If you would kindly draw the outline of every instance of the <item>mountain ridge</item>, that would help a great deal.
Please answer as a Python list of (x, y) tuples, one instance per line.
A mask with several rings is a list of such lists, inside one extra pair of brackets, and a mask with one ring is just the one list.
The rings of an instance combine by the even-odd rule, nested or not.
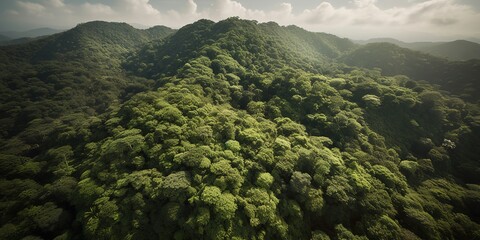
[(376, 43), (385, 42), (392, 43), (401, 47), (406, 48), (413, 50), (419, 51), (433, 55), (433, 56), (445, 58), (452, 61), (464, 61), (474, 59), (480, 59), (480, 44), (476, 42), (465, 40), (456, 40), (448, 42), (404, 42), (396, 39), (390, 38), (373, 38), (375, 39), (363, 40), (355, 40), (354, 42), (364, 45), (370, 43)]
[(45, 27), (41, 28), (32, 29), (27, 31), (4, 31), (0, 32), (0, 34), (4, 35), (12, 39), (25, 38), (34, 38), (49, 35), (51, 35), (65, 31), (65, 30), (56, 29)]

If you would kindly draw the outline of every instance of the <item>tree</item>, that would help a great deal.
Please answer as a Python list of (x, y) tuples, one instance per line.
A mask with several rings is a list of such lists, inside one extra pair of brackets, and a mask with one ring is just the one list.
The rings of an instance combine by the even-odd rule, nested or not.
[(257, 186), (265, 189), (269, 189), (272, 184), (273, 184), (274, 180), (273, 176), (269, 173), (267, 172), (263, 172), (265, 173), (260, 173), (257, 178), (256, 183)]
[(258, 188), (250, 188), (246, 193), (245, 198), (246, 204), (244, 208), (246, 215), (249, 219), (251, 227), (255, 227), (261, 224), (273, 223), (276, 217), (276, 208), (279, 201), (272, 193), (268, 193), (267, 190)]
[(222, 193), (218, 187), (214, 186), (206, 186), (203, 191), (201, 195), (201, 199), (207, 204), (212, 206), (214, 211), (217, 215), (216, 216), (220, 218), (228, 220), (233, 218), (237, 209), (237, 205), (235, 202), (235, 198), (232, 194), (228, 193)]
[(292, 174), (290, 181), (290, 184), (291, 188), (294, 192), (302, 195), (306, 195), (310, 186), (312, 177), (306, 173), (303, 173), (296, 171)]
[(180, 171), (176, 172), (170, 174), (163, 179), (162, 183), (160, 188), (164, 197), (168, 198), (172, 201), (182, 202), (184, 201), (193, 193), (194, 189), (192, 189), (190, 179), (190, 174), (185, 171)]

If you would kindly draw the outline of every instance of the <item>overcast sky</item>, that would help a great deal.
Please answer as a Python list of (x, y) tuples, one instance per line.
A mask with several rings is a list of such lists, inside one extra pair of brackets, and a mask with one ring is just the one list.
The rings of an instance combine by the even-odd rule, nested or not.
[(42, 27), (65, 29), (73, 27), (79, 23), (94, 20), (101, 20), (125, 22), (141, 26), (163, 25), (178, 28), (193, 21), (204, 18), (216, 21), (232, 16), (248, 19), (254, 19), (260, 22), (275, 21), (282, 25), (297, 25), (311, 31), (326, 32), (354, 39), (366, 39), (378, 37), (392, 37), (406, 41), (427, 41), (450, 40), (472, 38), (480, 39), (480, 0), (317, 0), (102, 0), (0, 0), (0, 31), (13, 30), (21, 31)]

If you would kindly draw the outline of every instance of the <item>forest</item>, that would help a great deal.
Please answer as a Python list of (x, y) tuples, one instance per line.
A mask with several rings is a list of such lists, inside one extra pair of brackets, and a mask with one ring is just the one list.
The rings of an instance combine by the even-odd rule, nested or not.
[(161, 26), (140, 30), (127, 24), (97, 21), (80, 24), (70, 30), (24, 43), (0, 47), (0, 239), (66, 239), (306, 239), (319, 240), (368, 239), (403, 240), (426, 239), (480, 239), (480, 98), (480, 60), (452, 61), (386, 43), (356, 44), (349, 40), (325, 33), (314, 33), (295, 26), (280, 26), (275, 22), (262, 23), (233, 17), (218, 22), (200, 20), (176, 30)]

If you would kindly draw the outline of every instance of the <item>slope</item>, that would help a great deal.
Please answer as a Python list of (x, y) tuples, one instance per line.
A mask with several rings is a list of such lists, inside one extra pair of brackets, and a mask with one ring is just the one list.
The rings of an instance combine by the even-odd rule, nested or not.
[(407, 48), (413, 50), (419, 51), (430, 54), (437, 57), (445, 58), (452, 61), (465, 61), (473, 59), (480, 59), (480, 44), (470, 41), (463, 40), (459, 40), (448, 42), (405, 42), (390, 38), (373, 38), (375, 39), (363, 40), (357, 40), (353, 42), (364, 45), (371, 43), (391, 43), (403, 48)]
[(4, 35), (0, 35), (0, 42), (3, 42), (11, 40), (12, 39)]
[(350, 53), (342, 57), (341, 61), (349, 65), (368, 68), (380, 68), (383, 74), (390, 75), (406, 75), (416, 80), (425, 80), (431, 83), (440, 85), (443, 89), (455, 94), (460, 95), (467, 99), (474, 101), (478, 101), (478, 96), (476, 93), (480, 88), (480, 83), (477, 77), (480, 73), (480, 60), (474, 60), (463, 62), (452, 62), (423, 53), (399, 47), (393, 44), (387, 43), (372, 43), (361, 47)]
[(36, 28), (38, 29), (34, 29), (26, 31), (21, 32), (17, 31), (10, 31), (0, 32), (0, 34), (4, 35), (10, 38), (10, 39), (29, 38), (34, 38), (44, 36), (51, 35), (65, 31), (63, 30), (48, 28)]
[(164, 27), (156, 27), (146, 30), (138, 30), (124, 23), (91, 22), (85, 24), (81, 24), (71, 30), (27, 43), (0, 48), (0, 58), (3, 66), (0, 71), (2, 123), (1, 131), (3, 137), (12, 136), (24, 129), (31, 120), (49, 117), (56, 118), (72, 111), (92, 114), (96, 112), (103, 112), (108, 106), (110, 102), (117, 100), (119, 96), (147, 88), (146, 82), (127, 78), (120, 67), (124, 54), (143, 43), (170, 35), (174, 30)]
[[(148, 76), (166, 74), (173, 74), (190, 59), (200, 56), (210, 56), (217, 55), (219, 48), (227, 49), (229, 53), (223, 57), (232, 59), (248, 69), (254, 66), (261, 72), (270, 70), (272, 66), (279, 66), (285, 64), (316, 72), (329, 71), (333, 68), (330, 63), (330, 59), (339, 56), (343, 53), (352, 50), (355, 46), (351, 41), (326, 34), (308, 32), (297, 27), (281, 27), (275, 23), (268, 23), (258, 24), (254, 21), (247, 21), (231, 18), (216, 24), (208, 20), (202, 20), (184, 27), (165, 41), (155, 42), (144, 48), (135, 56), (130, 59), (127, 68), (143, 76)], [(138, 64), (147, 64), (153, 72), (145, 72), (145, 67)]]
[(412, 48), (436, 56), (442, 57), (454, 61), (464, 61), (472, 59), (480, 59), (480, 44), (468, 41), (462, 40), (455, 41), (443, 43), (437, 45), (420, 47), (421, 48)]

